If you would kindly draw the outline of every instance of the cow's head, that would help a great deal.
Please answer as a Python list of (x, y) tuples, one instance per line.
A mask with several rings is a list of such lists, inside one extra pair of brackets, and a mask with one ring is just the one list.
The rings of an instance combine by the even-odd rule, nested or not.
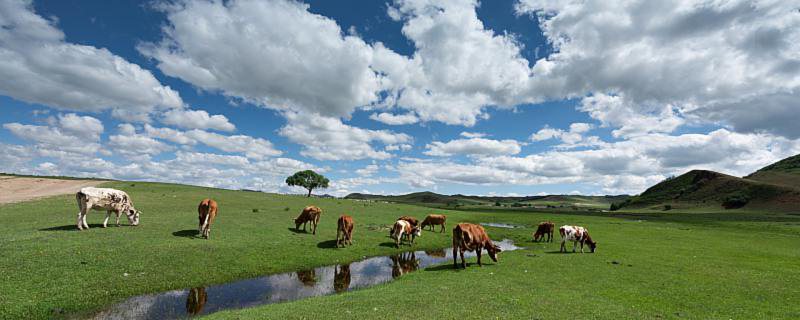
[(503, 251), (501, 249), (498, 245), (492, 244), (486, 248), (487, 252), (490, 257), (494, 262), (498, 262), (498, 259), (497, 254)]
[(135, 208), (131, 207), (126, 210), (126, 215), (131, 225), (136, 226), (139, 224), (139, 220), (141, 211), (135, 209)]
[(420, 237), (421, 235), (421, 228), (419, 227), (413, 227), (412, 229), (412, 233), (414, 237)]
[(591, 252), (594, 253), (596, 249), (598, 243), (590, 240), (586, 242), (588, 243)]

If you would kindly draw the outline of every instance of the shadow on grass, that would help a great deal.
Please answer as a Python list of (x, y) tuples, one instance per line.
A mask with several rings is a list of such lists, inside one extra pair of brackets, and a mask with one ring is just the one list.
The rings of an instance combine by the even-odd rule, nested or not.
[[(54, 227), (39, 229), (39, 231), (81, 231), (77, 228), (77, 224), (69, 224), (71, 225), (66, 225)], [(89, 224), (90, 229), (91, 228), (102, 228), (102, 224)], [(111, 227), (113, 226), (108, 226)]]
[(329, 249), (336, 248), (338, 247), (336, 241), (337, 240), (328, 240), (320, 242), (317, 245), (318, 248), (322, 248)]
[(456, 270), (461, 270), (460, 265), (459, 263), (459, 268), (454, 267), (454, 266), (451, 261), (450, 263), (446, 263), (430, 267), (423, 269), (426, 271), (435, 271)]
[(302, 230), (299, 230), (295, 228), (289, 227), (288, 230), (294, 233), (303, 234), (309, 234), (310, 232)]
[[(379, 246), (384, 247), (396, 248), (396, 244), (393, 242), (382, 242), (384, 243), (380, 243)], [(401, 243), (401, 247), (403, 246)]]
[(200, 232), (196, 229), (187, 229), (189, 230), (184, 230), (176, 231), (172, 233), (173, 236), (190, 238), (194, 238), (198, 236)]
[(570, 254), (573, 252), (569, 251), (564, 252), (558, 251), (548, 251), (543, 253), (552, 254)]

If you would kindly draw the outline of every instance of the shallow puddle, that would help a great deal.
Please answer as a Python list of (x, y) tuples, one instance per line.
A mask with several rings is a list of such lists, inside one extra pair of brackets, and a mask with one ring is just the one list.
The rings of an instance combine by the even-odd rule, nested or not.
[[(288, 273), (276, 274), (219, 285), (186, 289), (133, 297), (93, 315), (95, 319), (176, 319), (216, 312), (229, 309), (235, 309), (296, 300), (309, 297), (329, 295), (346, 291), (364, 288), (388, 282), (404, 274), (436, 264), (452, 262), (452, 248), (437, 250), (406, 252), (394, 255), (369, 258), (348, 264), (334, 265)], [(497, 243), (505, 252), (519, 249), (511, 240), (506, 239)], [(469, 257), (476, 256), (470, 252)], [(491, 260), (485, 255), (486, 261)]]
[(523, 226), (510, 224), (502, 223), (480, 223), (481, 225), (486, 226), (492, 227), (507, 228), (512, 228), (510, 229), (517, 228), (523, 228)]

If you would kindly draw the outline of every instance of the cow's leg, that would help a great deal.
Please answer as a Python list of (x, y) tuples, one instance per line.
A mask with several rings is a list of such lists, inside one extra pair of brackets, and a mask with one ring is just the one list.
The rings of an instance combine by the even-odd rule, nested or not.
[(464, 248), (460, 248), (460, 256), (463, 269), (464, 268), (466, 268), (466, 264), (464, 254)]
[(117, 211), (116, 214), (116, 226), (119, 227), (120, 225), (120, 220), (121, 212)]
[(89, 229), (89, 227), (86, 221), (87, 214), (83, 214), (82, 217), (82, 223), (85, 229)]
[(441, 233), (443, 233), (444, 232), (446, 227), (444, 222), (441, 226), (440, 234)]
[(453, 262), (454, 269), (457, 269), (458, 267), (457, 261), (458, 257), (458, 247), (454, 245), (452, 250)]
[(576, 251), (577, 243), (577, 241), (573, 241), (573, 253), (577, 252)]
[(210, 226), (209, 222), (210, 216), (211, 215), (210, 212), (206, 214), (205, 214), (203, 223), (201, 227), (202, 236), (207, 239), (208, 239), (208, 237)]
[(560, 247), (560, 251), (558, 252), (566, 252), (565, 243), (566, 240), (564, 239), (562, 239)]
[(83, 216), (82, 212), (79, 212), (77, 215), (77, 221), (76, 223), (79, 230), (83, 230), (82, 220), (82, 216)]
[(583, 253), (584, 253), (584, 241), (580, 241), (580, 252)]
[(103, 228), (105, 228), (107, 227), (107, 223), (109, 219), (111, 214), (111, 210), (106, 210), (106, 216), (103, 223)]
[(480, 246), (479, 245), (476, 249), (477, 260), (479, 267), (482, 267), (481, 259), (482, 255), (482, 249), (484, 249)]

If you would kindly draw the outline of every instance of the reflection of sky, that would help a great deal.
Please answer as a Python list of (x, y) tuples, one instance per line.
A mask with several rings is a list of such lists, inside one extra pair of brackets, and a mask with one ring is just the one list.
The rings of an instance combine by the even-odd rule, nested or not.
[[(296, 272), (285, 273), (238, 281), (206, 288), (207, 300), (201, 312), (206, 314), (227, 309), (234, 309), (295, 300), (309, 297), (334, 294), (335, 266), (315, 268), (316, 282), (310, 286), (303, 284)], [(174, 319), (187, 317), (186, 305), (189, 289), (171, 291), (159, 294), (138, 296), (127, 300), (95, 315), (95, 319)], [(370, 258), (349, 264), (351, 277), (349, 290), (364, 288), (388, 282), (393, 279), (393, 261), (389, 256)], [(452, 257), (452, 249), (445, 249), (445, 257), (430, 256), (423, 251), (418, 251), (413, 254), (418, 261), (418, 269), (451, 261)], [(505, 252), (518, 249), (509, 239), (497, 243)], [(407, 252), (402, 259), (406, 259), (411, 255)], [(468, 253), (464, 256), (473, 257), (475, 253)]]

